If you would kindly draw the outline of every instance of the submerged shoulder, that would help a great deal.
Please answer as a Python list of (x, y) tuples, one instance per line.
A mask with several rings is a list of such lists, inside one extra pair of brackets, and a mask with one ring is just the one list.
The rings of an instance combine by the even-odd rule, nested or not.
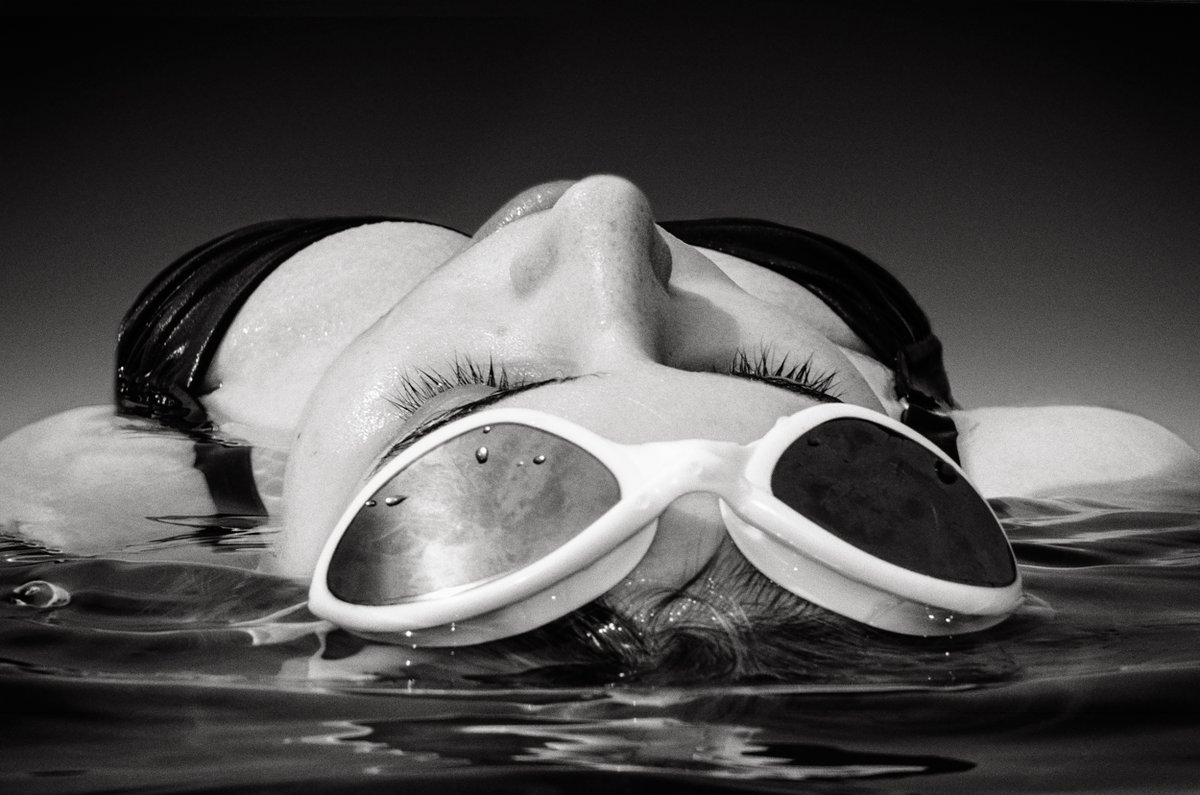
[(153, 517), (212, 514), (215, 509), (202, 474), (195, 468), (194, 442), (186, 436), (166, 431), (152, 422), (116, 416), (109, 405), (78, 408), (42, 419), (0, 440), (0, 533), (83, 554), (119, 549), (129, 543), (140, 542), (164, 525), (152, 524)]
[(966, 410), (954, 413), (960, 432), (960, 449), (964, 467), (985, 496), (1033, 496), (1081, 492), (1108, 483), (1150, 480), (1181, 485), (1200, 483), (1200, 455), (1177, 435), (1145, 417), (1114, 409), (1088, 406), (1048, 406), (1044, 407), (997, 407)]

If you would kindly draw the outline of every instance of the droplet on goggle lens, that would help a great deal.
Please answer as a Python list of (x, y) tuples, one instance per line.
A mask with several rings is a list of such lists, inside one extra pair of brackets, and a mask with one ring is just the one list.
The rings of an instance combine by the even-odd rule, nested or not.
[(475, 456), (476, 460), (480, 463), (485, 463), (488, 459), (488, 448), (481, 446), (475, 452)]
[(390, 496), (384, 499), (384, 503), (389, 507), (393, 507), (401, 503), (404, 499), (404, 497), (398, 496)]
[(539, 465), (545, 462), (547, 456), (543, 455), (538, 455), (533, 458), (533, 462), (535, 465)]
[(364, 507), (374, 507), (377, 505), (377, 501), (373, 499), (369, 499), (364, 502)]
[(944, 483), (948, 485), (955, 483), (958, 479), (958, 475), (954, 468), (946, 462), (939, 460), (935, 466), (935, 470), (940, 480)]

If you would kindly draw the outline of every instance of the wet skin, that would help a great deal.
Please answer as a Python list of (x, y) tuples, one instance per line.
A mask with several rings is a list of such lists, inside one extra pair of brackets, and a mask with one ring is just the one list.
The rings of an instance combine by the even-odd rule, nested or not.
[[(284, 491), (285, 528), (273, 566), (284, 575), (307, 577), (326, 537), (379, 458), (396, 439), (429, 416), (492, 392), (486, 385), (461, 386), (437, 396), (410, 417), (393, 404), (405, 376), (420, 368), (448, 373), (457, 359), (503, 366), (510, 379), (528, 381), (580, 376), (513, 395), (499, 405), (547, 410), (620, 442), (705, 438), (747, 442), (764, 434), (778, 418), (814, 404), (815, 398), (727, 373), (737, 351), (797, 363), (808, 361), (815, 372), (833, 377), (830, 392), (839, 399), (898, 416), (886, 369), (863, 354), (862, 344), (823, 304), (797, 285), (746, 262), (690, 247), (656, 227), (647, 197), (625, 179), (603, 176), (533, 189), (508, 204), (450, 259), (429, 273), (333, 361), (307, 402), (290, 455)], [(691, 494), (676, 501), (662, 517), (654, 546), (615, 595), (634, 598), (644, 590), (683, 585), (711, 558), (725, 534), (714, 497)]]
[[(317, 242), (285, 262), (249, 297), (220, 345), (203, 402), (221, 433), (253, 443), (256, 481), (272, 517), (285, 525), (263, 567), (306, 580), (326, 537), (380, 456), (401, 436), (443, 410), (492, 393), (486, 385), (461, 386), (435, 397), (410, 417), (392, 402), (406, 377), (423, 368), (447, 374), (462, 357), (506, 367), (511, 380), (580, 376), (508, 397), (502, 404), (544, 409), (623, 442), (702, 437), (745, 441), (758, 436), (777, 419), (813, 403), (810, 397), (727, 373), (734, 350), (811, 365), (833, 379), (830, 391), (840, 399), (898, 416), (889, 372), (819, 299), (786, 279), (745, 261), (685, 245), (655, 226), (645, 196), (623, 178), (598, 177), (533, 187), (502, 207), (474, 238), (424, 223), (382, 223), (352, 229)], [(162, 529), (144, 517), (216, 512), (189, 438), (154, 429), (132, 434), (108, 405), (54, 414), (0, 441), (0, 523), (39, 543), (90, 555), (125, 549)], [(989, 497), (1105, 497), (1115, 484), (1141, 483), (1139, 498), (1146, 507), (1189, 504), (1200, 481), (1200, 456), (1171, 431), (1133, 414), (1096, 406), (981, 408), (954, 411), (963, 466), (980, 492)], [(710, 558), (724, 534), (711, 497), (684, 496), (665, 513), (655, 545), (620, 591), (633, 599), (651, 589), (678, 586)]]

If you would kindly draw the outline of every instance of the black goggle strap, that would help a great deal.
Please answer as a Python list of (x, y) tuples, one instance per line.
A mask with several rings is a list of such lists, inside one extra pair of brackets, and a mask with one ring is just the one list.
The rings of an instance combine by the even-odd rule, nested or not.
[(196, 441), (193, 448), (195, 457), (193, 465), (203, 476), (218, 514), (223, 515), (266, 517), (268, 512), (263, 503), (256, 484), (252, 461), (252, 447), (222, 444), (214, 441)]
[(957, 443), (958, 432), (954, 421), (946, 412), (953, 408), (952, 402), (937, 399), (932, 395), (951, 395), (942, 360), (942, 346), (939, 339), (931, 334), (923, 339), (907, 345), (897, 353), (893, 368), (895, 373), (895, 393), (904, 406), (901, 422), (927, 438), (957, 463), (961, 463)]

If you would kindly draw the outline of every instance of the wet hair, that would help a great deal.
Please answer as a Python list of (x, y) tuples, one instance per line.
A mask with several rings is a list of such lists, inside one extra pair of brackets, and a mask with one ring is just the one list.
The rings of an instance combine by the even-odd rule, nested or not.
[(520, 674), (484, 677), (494, 684), (553, 686), (583, 686), (606, 682), (654, 685), (708, 683), (866, 683), (887, 681), (925, 684), (968, 680), (976, 684), (1009, 677), (1013, 663), (991, 639), (978, 637), (913, 638), (876, 630), (833, 613), (788, 592), (765, 577), (726, 539), (713, 559), (688, 583), (640, 598), (636, 604), (617, 604), (608, 595), (550, 624), (515, 637), (490, 644), (493, 653), (528, 663)]

